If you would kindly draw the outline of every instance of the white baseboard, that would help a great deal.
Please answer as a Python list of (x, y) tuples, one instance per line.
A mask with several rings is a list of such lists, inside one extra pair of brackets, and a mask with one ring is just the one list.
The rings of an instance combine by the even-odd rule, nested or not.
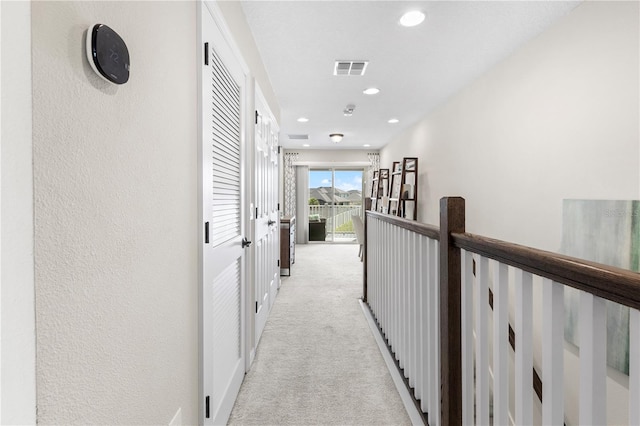
[(424, 422), (422, 417), (422, 413), (419, 412), (414, 403), (413, 399), (405, 385), (403, 378), (401, 377), (395, 362), (391, 356), (384, 340), (380, 333), (375, 321), (365, 303), (360, 298), (359, 302), (374, 337), (391, 376), (411, 421), (414, 426), (423, 426)]
[(182, 424), (182, 419), (181, 406), (177, 411), (172, 419), (169, 424), (169, 426), (181, 426)]

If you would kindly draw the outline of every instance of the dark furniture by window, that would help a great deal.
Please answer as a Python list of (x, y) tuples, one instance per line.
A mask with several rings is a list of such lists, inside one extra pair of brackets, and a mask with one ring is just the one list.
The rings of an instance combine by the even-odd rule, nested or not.
[(286, 270), (288, 275), (291, 276), (290, 271), (291, 265), (295, 263), (295, 216), (291, 217), (284, 217), (280, 219), (280, 275), (283, 275), (283, 270)]
[(326, 241), (326, 218), (322, 218), (317, 221), (309, 221), (309, 241)]

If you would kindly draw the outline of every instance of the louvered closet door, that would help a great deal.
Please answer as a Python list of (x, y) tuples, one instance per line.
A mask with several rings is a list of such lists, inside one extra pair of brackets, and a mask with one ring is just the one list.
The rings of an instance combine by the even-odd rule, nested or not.
[(258, 86), (256, 86), (255, 153), (255, 178), (253, 202), (256, 208), (255, 231), (254, 239), (255, 243), (255, 290), (256, 304), (255, 341), (257, 345), (267, 320), (268, 315), (276, 297), (280, 280), (279, 273), (279, 264), (278, 191), (278, 126), (264, 99)]
[(204, 424), (226, 424), (244, 375), (244, 345), (243, 278), (245, 250), (242, 245), (244, 227), (242, 190), (243, 186), (243, 172), (242, 115), (244, 82), (245, 74), (222, 37), (206, 7), (202, 11), (203, 37), (205, 53), (202, 81), (202, 124), (203, 128), (202, 161), (203, 255), (202, 309), (203, 317), (203, 403)]

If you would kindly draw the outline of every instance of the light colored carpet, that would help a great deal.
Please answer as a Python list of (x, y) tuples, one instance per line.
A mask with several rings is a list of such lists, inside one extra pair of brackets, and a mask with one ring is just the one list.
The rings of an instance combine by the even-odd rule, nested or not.
[(411, 425), (410, 421), (357, 300), (362, 296), (362, 265), (358, 256), (358, 245), (309, 244), (296, 246), (296, 262), (291, 268), (292, 277), (282, 279), (282, 286), (264, 330), (252, 368), (246, 376), (230, 418), (230, 425)]

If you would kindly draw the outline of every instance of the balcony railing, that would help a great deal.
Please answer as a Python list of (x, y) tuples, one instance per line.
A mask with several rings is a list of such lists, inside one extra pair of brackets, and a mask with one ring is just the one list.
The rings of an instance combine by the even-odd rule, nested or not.
[(354, 229), (352, 223), (352, 215), (361, 215), (362, 211), (362, 205), (309, 205), (309, 216), (318, 214), (320, 218), (326, 218), (326, 229), (328, 233), (334, 232), (341, 234), (354, 234)]
[[(364, 298), (404, 376), (409, 388), (429, 425), (491, 424), (516, 425), (534, 424), (534, 397), (541, 403), (540, 424), (561, 425), (566, 421), (565, 387), (564, 292), (568, 286), (578, 290), (580, 301), (580, 340), (579, 375), (574, 386), (579, 386), (578, 424), (607, 424), (606, 300), (630, 307), (628, 425), (640, 425), (640, 274), (625, 270), (466, 233), (464, 198), (442, 198), (440, 228), (369, 211), (365, 223), (365, 263)], [(533, 304), (534, 288), (542, 294), (542, 322), (534, 327)], [(542, 360), (536, 372), (533, 360), (534, 346), (541, 348)], [(509, 365), (514, 362), (514, 377), (510, 377)], [(541, 337), (537, 341), (533, 329), (541, 330)], [(513, 308), (512, 327), (509, 315), (509, 304)], [(509, 287), (514, 291), (509, 302)], [(510, 389), (510, 380), (516, 385)]]

